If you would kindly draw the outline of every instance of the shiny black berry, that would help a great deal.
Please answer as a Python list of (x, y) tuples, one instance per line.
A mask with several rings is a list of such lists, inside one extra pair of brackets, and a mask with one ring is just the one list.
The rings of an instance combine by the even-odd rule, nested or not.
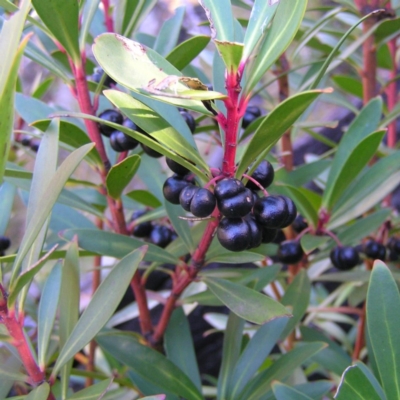
[(353, 268), (358, 264), (360, 260), (359, 255), (355, 248), (347, 246), (341, 247), (336, 247), (331, 251), (330, 256), (331, 261), (333, 265), (337, 268), (341, 270), (349, 270)]
[(231, 178), (226, 178), (217, 183), (214, 190), (214, 194), (217, 200), (218, 208), (223, 216), (230, 218), (240, 218), (250, 213), (254, 203), (253, 193), (248, 189), (244, 187), (243, 183), (239, 180)]
[(391, 253), (393, 253), (397, 255), (400, 255), (400, 239), (396, 237), (391, 237), (388, 242), (387, 245), (387, 246)]
[[(111, 109), (107, 109), (98, 115), (98, 117), (106, 121), (112, 122), (118, 124), (122, 124), (123, 122), (123, 118), (122, 114), (118, 111)], [(101, 133), (102, 134), (107, 137), (111, 137), (110, 136), (116, 129), (113, 128), (105, 124), (99, 123), (99, 129)]]
[(250, 238), (250, 243), (248, 249), (252, 248), (256, 248), (259, 247), (262, 242), (263, 238), (262, 228), (257, 224), (253, 216), (252, 215), (248, 215), (244, 217), (244, 220), (247, 224), (249, 228)]
[(251, 124), (255, 119), (261, 116), (261, 110), (256, 106), (248, 106), (243, 117), (242, 122), (242, 127), (245, 128)]
[(9, 238), (4, 236), (0, 236), (0, 251), (4, 251), (6, 250), (10, 247), (11, 243), (10, 239)]
[(153, 158), (159, 158), (163, 156), (164, 155), (154, 150), (146, 145), (142, 143), (140, 143), (140, 145), (142, 148), (143, 152), (147, 154), (149, 156)]
[(175, 173), (181, 176), (183, 176), (189, 173), (189, 170), (185, 167), (173, 160), (168, 158), (166, 158), (166, 163), (171, 170)]
[(207, 189), (203, 188), (198, 188), (193, 197), (190, 204), (190, 212), (195, 216), (200, 218), (204, 218), (210, 215), (214, 211), (216, 204), (216, 199), (213, 193)]
[(131, 150), (138, 146), (138, 141), (137, 141), (133, 138), (120, 131), (115, 131), (111, 133), (110, 138), (110, 144), (113, 149), (117, 152), (121, 152)]
[[(90, 78), (94, 82), (99, 83), (104, 73), (104, 70), (100, 67), (95, 67), (93, 73)], [(110, 88), (111, 84), (116, 84), (116, 83), (112, 78), (107, 75), (106, 76), (103, 85)]]
[(303, 231), (304, 229), (308, 228), (308, 224), (304, 217), (299, 214), (298, 214), (292, 224), (292, 226), (295, 232), (299, 233)]
[(179, 204), (179, 197), (182, 190), (187, 186), (193, 182), (193, 180), (186, 177), (182, 177), (176, 174), (166, 180), (163, 186), (163, 195), (167, 201), (173, 204)]
[(238, 218), (223, 218), (220, 222), (217, 231), (217, 237), (221, 245), (225, 248), (231, 251), (238, 252), (243, 251), (249, 248), (252, 243), (251, 234), (251, 230), (249, 225), (244, 219)]
[[(261, 227), (262, 239), (262, 243), (272, 243), (277, 238), (278, 232), (283, 232), (276, 229), (271, 229), (260, 226)], [(281, 241), (283, 241), (286, 239), (284, 235)]]
[(165, 226), (161, 225), (155, 225), (152, 230), (149, 237), (151, 243), (162, 248), (165, 248), (173, 239), (173, 234), (174, 232), (169, 228)]
[[(273, 182), (274, 176), (274, 170), (272, 165), (267, 160), (263, 160), (258, 166), (250, 177), (254, 178), (262, 187), (267, 188)], [(252, 190), (261, 190), (253, 181), (249, 180), (246, 185), (246, 187)]]
[(299, 241), (293, 240), (288, 240), (281, 243), (279, 247), (277, 255), (280, 262), (288, 264), (292, 264), (300, 262), (303, 257), (304, 253)]
[(190, 211), (190, 206), (193, 198), (196, 193), (199, 189), (199, 187), (191, 184), (183, 188), (179, 196), (179, 202), (183, 209), (187, 211)]
[(369, 240), (363, 244), (362, 247), (362, 252), (369, 258), (374, 259), (378, 259), (384, 261), (386, 256), (386, 250), (385, 246), (379, 243), (374, 240)]
[(32, 151), (37, 152), (38, 152), (40, 145), (40, 140), (38, 139), (31, 139), (29, 146)]
[[(141, 238), (149, 236), (153, 228), (152, 222), (151, 221), (147, 221), (138, 224), (133, 227), (132, 231), (132, 235), (137, 237), (141, 237)], [(144, 215), (147, 212), (144, 210), (140, 210), (135, 212), (132, 214), (132, 220), (134, 221)]]
[(194, 132), (196, 128), (196, 123), (194, 118), (188, 111), (184, 110), (180, 110), (180, 113), (184, 119), (189, 128), (192, 134)]
[(253, 213), (257, 222), (266, 227), (272, 229), (284, 228), (292, 223), (296, 216), (297, 211), (293, 201), (285, 196), (277, 196), (271, 195), (271, 196), (260, 198), (254, 203)]

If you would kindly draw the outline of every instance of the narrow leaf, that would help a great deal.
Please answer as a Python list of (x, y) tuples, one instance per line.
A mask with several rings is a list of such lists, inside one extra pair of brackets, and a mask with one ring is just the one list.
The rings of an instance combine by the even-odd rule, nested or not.
[(109, 388), (113, 381), (113, 378), (109, 378), (77, 392), (71, 396), (66, 399), (69, 400), (97, 400), (102, 398)]
[(273, 392), (276, 398), (276, 400), (313, 400), (312, 398), (289, 386), (281, 383), (279, 382), (274, 382), (272, 385)]
[(204, 277), (203, 279), (211, 291), (233, 312), (244, 319), (257, 324), (263, 324), (268, 321), (275, 318), (290, 315), (284, 306), (272, 299), (247, 287), (224, 280), (216, 278), (212, 278)]
[(136, 173), (139, 167), (140, 163), (140, 155), (131, 155), (123, 160), (119, 163), (112, 166), (106, 177), (106, 183), (108, 194), (115, 199), (117, 199), (121, 196), (124, 189), (129, 184)]
[(146, 249), (146, 245), (129, 254), (118, 263), (104, 280), (96, 291), (87, 307), (79, 319), (67, 341), (61, 350), (58, 358), (52, 372), (52, 377), (56, 376), (60, 368), (89, 342), (101, 329), (107, 322), (117, 307), (130, 283), (132, 278), (144, 256)]
[(27, 395), (25, 399), (28, 400), (43, 400), (48, 398), (50, 391), (50, 387), (48, 383), (44, 382), (39, 386), (34, 389)]
[(80, 29), (79, 47), (81, 51), (84, 51), (86, 42), (86, 38), (89, 31), (90, 26), (97, 11), (101, 0), (92, 0), (90, 1), (85, 1), (83, 8), (81, 20), (82, 22)]

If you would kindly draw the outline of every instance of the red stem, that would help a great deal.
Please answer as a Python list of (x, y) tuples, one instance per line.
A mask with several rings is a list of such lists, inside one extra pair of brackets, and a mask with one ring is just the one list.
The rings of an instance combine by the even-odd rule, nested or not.
[(105, 21), (106, 28), (108, 32), (114, 32), (114, 26), (112, 16), (110, 12), (110, 7), (109, 0), (102, 0), (103, 6), (104, 7)]

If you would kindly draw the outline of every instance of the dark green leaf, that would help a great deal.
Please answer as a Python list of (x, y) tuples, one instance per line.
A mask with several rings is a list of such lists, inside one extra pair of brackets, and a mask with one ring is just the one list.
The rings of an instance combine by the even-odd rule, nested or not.
[(230, 386), (229, 397), (233, 399), (242, 391), (245, 386), (258, 370), (277, 342), (287, 323), (290, 319), (286, 317), (282, 317), (268, 322), (259, 328), (242, 353), (234, 368), (230, 382)]
[(164, 337), (164, 344), (166, 351), (167, 358), (175, 364), (180, 370), (185, 371), (186, 374), (190, 379), (201, 393), (201, 381), (196, 358), (192, 336), (187, 318), (184, 313), (181, 307), (174, 310)]
[(107, 390), (112, 383), (113, 379), (109, 378), (77, 392), (71, 396), (66, 399), (69, 400), (97, 400), (101, 398), (107, 391)]
[(332, 76), (333, 81), (343, 90), (348, 93), (359, 98), (362, 98), (363, 94), (363, 90), (361, 81), (358, 79), (345, 75), (337, 75), (333, 77)]
[(400, 398), (400, 338), (398, 334), (400, 327), (400, 297), (397, 285), (386, 265), (380, 261), (375, 261), (371, 276), (370, 282), (367, 295), (367, 328), (371, 343), (371, 348), (378, 368), (380, 381), (383, 388), (388, 398)]
[(242, 263), (248, 263), (260, 261), (264, 260), (265, 256), (261, 254), (254, 253), (250, 251), (244, 251), (239, 253), (235, 252), (230, 252), (222, 253), (218, 251), (212, 254), (208, 254), (207, 260), (206, 258), (207, 263), (224, 263), (228, 264), (233, 263), (237, 264)]
[(347, 368), (344, 373), (342, 377), (336, 394), (334, 399), (343, 400), (353, 399), (356, 400), (384, 400), (376, 392), (374, 388), (362, 371), (355, 365)]
[(261, 372), (246, 385), (244, 389), (235, 400), (257, 400), (266, 394), (271, 391), (271, 385), (274, 380), (283, 380), (290, 375), (297, 368), (311, 357), (323, 349), (325, 345), (318, 342), (308, 344), (303, 344), (298, 346), (294, 349), (282, 356), (267, 369)]
[[(105, 255), (117, 258), (121, 258), (124, 257), (134, 249), (144, 245), (144, 241), (130, 237), (100, 230), (78, 229), (74, 229), (63, 232), (63, 237), (68, 240), (72, 240), (76, 234), (78, 238), (79, 247), (96, 253), (101, 255)], [(180, 261), (165, 250), (152, 244), (148, 244), (148, 250), (144, 258), (145, 261), (152, 261), (156, 262), (177, 264)]]
[(272, 383), (272, 387), (276, 400), (312, 400), (312, 398), (291, 387), (284, 384), (277, 382)]
[[(88, 343), (103, 327), (114, 312), (121, 300), (126, 290), (130, 284), (132, 278), (148, 247), (144, 246), (143, 247), (133, 251), (126, 256), (116, 265), (102, 282), (96, 291), (87, 307), (82, 314), (66, 342), (60, 351), (60, 353), (52, 372), (52, 376), (55, 377), (61, 367)], [(107, 299), (106, 303), (103, 299)]]
[(162, 204), (151, 192), (144, 190), (137, 189), (139, 190), (134, 190), (126, 194), (126, 196), (133, 200), (146, 206), (148, 206), (154, 208), (160, 207)]
[(101, 347), (119, 361), (130, 368), (140, 376), (162, 388), (167, 391), (182, 397), (188, 400), (203, 400), (203, 397), (194, 384), (188, 377), (188, 376), (177, 367), (163, 355), (159, 352), (139, 343), (135, 337), (127, 334), (118, 334), (111, 332), (98, 335), (95, 339)]
[[(270, 113), (266, 116), (255, 133), (251, 141), (247, 147), (241, 159), (236, 173), (236, 177), (241, 177), (251, 163), (257, 160), (261, 161), (263, 158), (284, 133), (300, 116), (323, 91), (312, 91), (298, 94), (291, 97), (281, 103)], [(255, 169), (257, 165), (253, 165), (252, 169)]]
[(334, 191), (335, 188), (340, 185), (340, 178), (346, 173), (351, 174), (351, 171), (344, 171), (344, 164), (349, 161), (356, 148), (373, 132), (377, 129), (382, 111), (382, 102), (381, 98), (374, 98), (364, 107), (356, 118), (352, 122), (347, 131), (341, 140), (331, 167), (323, 197), (323, 201), (322, 204), (324, 208), (329, 209), (334, 205), (332, 201), (334, 194), (337, 200), (337, 196)]
[(44, 23), (55, 38), (65, 49), (76, 65), (81, 65), (81, 59), (78, 40), (79, 30), (79, 5), (77, 0), (32, 0), (32, 3), (36, 11)]
[(181, 71), (184, 68), (204, 50), (210, 40), (210, 36), (200, 35), (199, 36), (195, 36), (181, 43), (176, 47), (166, 56), (166, 60), (172, 64), (176, 68)]
[(236, 73), (238, 69), (240, 62), (242, 58), (243, 49), (243, 45), (240, 43), (231, 42), (215, 40), (215, 44), (223, 60), (226, 67), (226, 70), (232, 73)]
[(291, 171), (288, 177), (288, 183), (293, 186), (299, 187), (304, 185), (312, 180), (316, 178), (327, 169), (330, 165), (332, 161), (323, 159), (311, 163), (305, 164), (299, 166), (293, 171)]
[(124, 189), (129, 184), (136, 173), (139, 167), (140, 163), (140, 155), (132, 155), (127, 157), (119, 163), (112, 166), (106, 177), (106, 184), (108, 193), (112, 198), (117, 199), (121, 196)]
[(132, 33), (140, 23), (147, 15), (150, 12), (157, 2), (157, 0), (130, 0), (123, 4), (124, 8), (122, 12), (123, 19), (122, 26), (120, 31), (124, 33), (122, 35), (130, 37)]
[(39, 84), (35, 89), (32, 94), (32, 97), (39, 99), (45, 94), (53, 83), (54, 81), (54, 77), (49, 77)]
[(203, 279), (211, 291), (232, 311), (244, 319), (257, 324), (262, 324), (274, 318), (290, 315), (287, 309), (279, 303), (272, 299), (247, 287), (240, 285), (221, 279), (204, 277)]

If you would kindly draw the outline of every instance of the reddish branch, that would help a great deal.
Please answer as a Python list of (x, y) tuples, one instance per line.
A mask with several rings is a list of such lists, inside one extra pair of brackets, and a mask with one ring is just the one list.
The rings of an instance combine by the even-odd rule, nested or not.
[(111, 13), (109, 0), (102, 0), (103, 5), (104, 9), (105, 22), (106, 28), (108, 32), (114, 32), (114, 26), (113, 19)]

